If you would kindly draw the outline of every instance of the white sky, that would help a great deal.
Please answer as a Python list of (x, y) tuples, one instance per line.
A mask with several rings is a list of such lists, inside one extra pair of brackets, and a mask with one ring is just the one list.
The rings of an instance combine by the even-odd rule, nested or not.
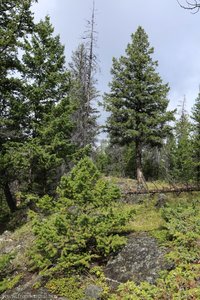
[[(191, 12), (183, 9), (178, 5), (177, 0), (96, 0), (96, 19), (98, 35), (98, 47), (96, 51), (98, 55), (101, 72), (97, 77), (98, 81), (98, 88), (102, 94), (108, 90), (108, 82), (111, 80), (110, 71), (112, 63), (112, 57), (118, 57), (124, 54), (125, 49), (130, 41), (130, 36), (140, 24), (148, 34), (151, 46), (155, 49), (155, 59), (159, 61), (159, 66), (158, 70), (164, 82), (169, 83), (170, 89), (169, 97), (170, 101), (169, 108), (176, 108), (186, 95), (186, 107), (189, 111), (193, 105), (199, 91), (200, 77), (200, 12), (196, 14), (191, 14)], [(71, 54), (77, 47), (86, 28), (86, 20), (91, 18), (92, 0), (40, 0), (33, 7), (36, 21), (42, 19), (48, 14), (55, 29), (55, 33), (61, 35), (61, 42), (65, 45), (66, 61), (70, 61)], [(179, 0), (184, 4), (186, 0)]]

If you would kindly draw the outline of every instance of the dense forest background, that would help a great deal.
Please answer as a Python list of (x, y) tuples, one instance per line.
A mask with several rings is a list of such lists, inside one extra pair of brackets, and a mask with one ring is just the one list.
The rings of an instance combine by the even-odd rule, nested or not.
[[(174, 299), (195, 300), (200, 298), (199, 278), (200, 270), (199, 250), (200, 238), (200, 208), (199, 193), (200, 171), (200, 90), (189, 113), (186, 109), (186, 96), (175, 110), (168, 110), (170, 84), (164, 83), (158, 71), (158, 63), (154, 57), (154, 49), (150, 44), (148, 35), (141, 25), (132, 35), (123, 56), (113, 59), (109, 89), (102, 97), (97, 88), (97, 82), (99, 66), (96, 51), (97, 38), (95, 24), (95, 11), (94, 6), (81, 43), (74, 49), (70, 62), (66, 63), (64, 51), (59, 35), (55, 35), (49, 16), (37, 23), (31, 8), (35, 0), (2, 0), (0, 6), (1, 17), (0, 26), (0, 188), (0, 293), (4, 299), (28, 299), (111, 300), (167, 300)], [(106, 111), (109, 115), (104, 126), (99, 126), (99, 120)], [(198, 12), (199, 5), (196, 1), (185, 7)], [(182, 193), (189, 188), (194, 193)], [(164, 194), (163, 186), (170, 193)]]
[[(107, 175), (137, 178), (138, 182), (142, 183), (146, 180), (166, 180), (170, 182), (190, 183), (199, 181), (200, 173), (200, 93), (197, 97), (190, 114), (185, 109), (185, 97), (176, 111), (168, 111), (169, 100), (167, 95), (170, 87), (163, 82), (156, 70), (158, 64), (152, 57), (154, 51), (149, 43), (147, 34), (143, 28), (139, 27), (136, 32), (132, 34), (130, 43), (127, 47), (125, 56), (113, 60), (112, 79), (109, 92), (101, 99), (96, 87), (98, 66), (95, 50), (96, 38), (94, 9), (83, 40), (73, 52), (71, 62), (67, 65), (65, 61), (64, 48), (60, 41), (60, 37), (55, 35), (49, 16), (34, 25), (33, 14), (30, 9), (32, 1), (3, 1), (1, 5), (1, 72), (0, 143), (1, 201), (6, 201), (11, 211), (15, 211), (17, 201), (22, 201), (24, 193), (35, 193), (41, 196), (47, 193), (53, 195), (62, 175), (70, 170), (76, 161), (88, 154), (96, 163), (101, 172)], [(104, 128), (98, 126), (99, 109), (98, 102), (110, 113)], [(101, 130), (108, 131), (107, 139), (99, 140)]]

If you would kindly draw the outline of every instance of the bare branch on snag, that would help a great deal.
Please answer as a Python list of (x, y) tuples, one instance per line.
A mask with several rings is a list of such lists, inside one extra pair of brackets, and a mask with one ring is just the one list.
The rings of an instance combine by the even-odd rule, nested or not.
[(192, 2), (187, 0), (186, 0), (187, 6), (183, 5), (178, 1), (180, 0), (177, 0), (178, 3), (183, 9), (192, 10), (192, 13), (195, 14), (199, 12), (200, 8), (200, 1), (198, 0), (199, 1), (195, 0), (192, 0)]

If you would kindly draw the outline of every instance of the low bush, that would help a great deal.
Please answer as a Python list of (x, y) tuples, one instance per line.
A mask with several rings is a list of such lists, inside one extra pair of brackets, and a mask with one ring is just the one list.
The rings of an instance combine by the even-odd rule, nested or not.
[(37, 205), (41, 213), (36, 213), (32, 212), (31, 216), (33, 220), (33, 230), (36, 237), (35, 246), (30, 253), (32, 269), (39, 269), (45, 275), (65, 273), (69, 274), (89, 268), (91, 262), (105, 259), (110, 253), (118, 250), (126, 241), (125, 237), (121, 235), (122, 228), (130, 217), (130, 212), (124, 213), (123, 211), (114, 209), (119, 205), (117, 201), (120, 197), (119, 189), (111, 183), (102, 179), (96, 167), (89, 158), (83, 158), (73, 169), (69, 175), (63, 177), (57, 191), (58, 193), (57, 197), (53, 198), (46, 196), (39, 200)]
[(11, 261), (15, 256), (15, 254), (14, 253), (10, 253), (8, 254), (4, 254), (0, 256), (0, 280), (1, 280), (10, 272), (11, 268)]

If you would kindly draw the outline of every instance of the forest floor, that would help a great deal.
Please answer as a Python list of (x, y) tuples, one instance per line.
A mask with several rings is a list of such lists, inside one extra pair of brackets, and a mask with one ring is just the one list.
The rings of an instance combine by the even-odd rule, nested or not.
[[(144, 296), (135, 285), (125, 286), (123, 284), (119, 290), (109, 290), (109, 284), (98, 281), (90, 275), (86, 285), (83, 289), (87, 290), (92, 286), (93, 288), (84, 299), (110, 299), (122, 300), (129, 299), (139, 300), (146, 299), (170, 299), (168, 300), (179, 299), (196, 300), (200, 299), (200, 276), (198, 275), (200, 263), (200, 192), (192, 192), (194, 193), (169, 194), (164, 197), (159, 195), (147, 195), (130, 197), (128, 200), (122, 197), (120, 201), (120, 209), (125, 215), (127, 211), (133, 210), (132, 217), (122, 230), (126, 235), (132, 237), (132, 234), (141, 233), (143, 238), (143, 234), (155, 238), (159, 244), (173, 250), (168, 256), (174, 264), (174, 275), (178, 280), (176, 284), (170, 271), (155, 285), (150, 284), (143, 289)], [(32, 247), (35, 238), (32, 232), (32, 223), (28, 216), (28, 209), (21, 209), (14, 214), (7, 225), (4, 224), (4, 231), (0, 236), (0, 299), (56, 299), (83, 300), (76, 295), (77, 291), (73, 291), (75, 296), (68, 296), (68, 292), (63, 288), (66, 291), (55, 294), (48, 290), (42, 275), (36, 271), (31, 271), (27, 254)], [(123, 192), (136, 188), (136, 181), (131, 179), (108, 177), (107, 179), (117, 184)], [(149, 190), (155, 186), (160, 187), (168, 187), (169, 185), (163, 182), (148, 183)], [(164, 292), (168, 293), (168, 298), (164, 298)], [(171, 282), (167, 286), (167, 279)], [(102, 291), (102, 297), (98, 296)], [(142, 290), (142, 282), (140, 290)], [(137, 296), (129, 296), (133, 294)]]

